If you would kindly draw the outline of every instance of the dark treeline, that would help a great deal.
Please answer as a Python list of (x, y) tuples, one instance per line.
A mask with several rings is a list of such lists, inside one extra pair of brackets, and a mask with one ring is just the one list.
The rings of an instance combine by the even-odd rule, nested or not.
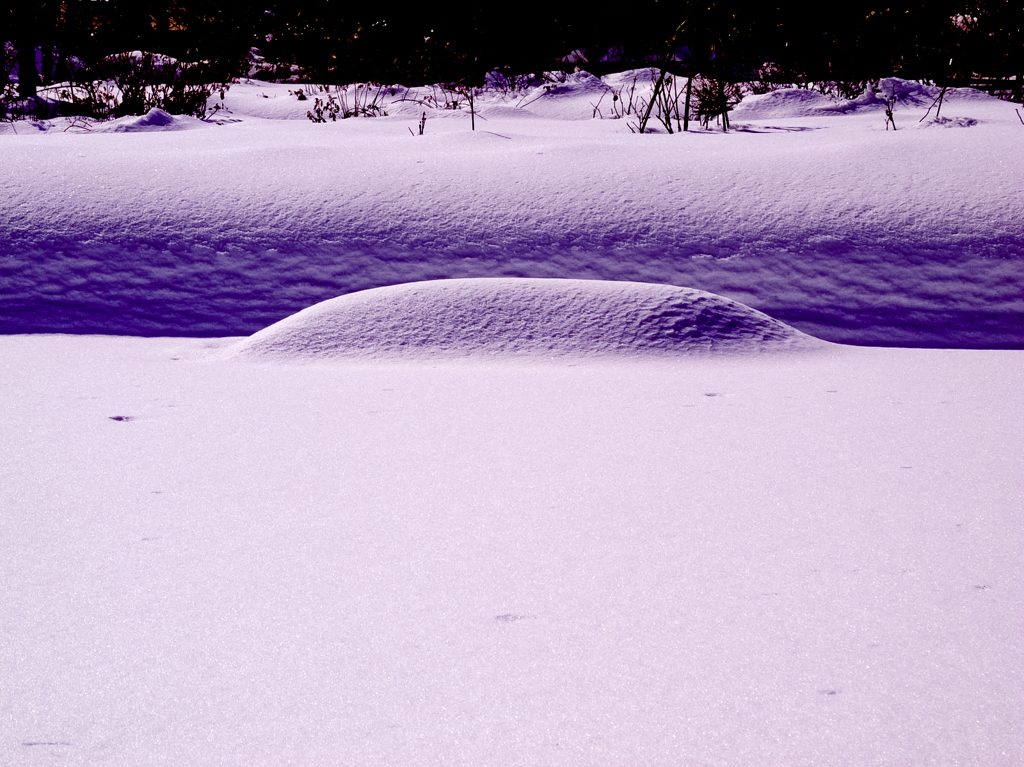
[[(432, 4), (358, 3), (324, 0), (255, 3), (242, 0), (39, 0), (5, 4), (0, 23), (0, 39), (10, 41), (22, 67), (21, 89), (30, 88), (36, 48), (42, 49), (41, 82), (62, 81), (77, 62), (91, 63), (107, 55), (128, 50), (156, 51), (187, 61), (210, 61), (211, 75), (223, 79), (242, 74), (247, 51), (255, 45), (271, 61), (299, 64), (307, 80), (340, 83), (365, 80), (414, 84), (463, 80), (470, 82), (497, 68), (516, 73), (580, 66), (599, 74), (652, 61), (672, 61), (671, 67), (739, 81), (765, 75), (765, 62), (779, 82), (860, 81), (895, 75), (947, 84), (967, 84), (977, 77), (1024, 80), (1024, 10), (1019, 0), (982, 0), (978, 2), (829, 3), (808, 14), (806, 4), (763, 5), (641, 0), (626, 4), (562, 3), (536, 6), (500, 4), (460, 11)], [(571, 65), (563, 60), (572, 50), (583, 53)]]

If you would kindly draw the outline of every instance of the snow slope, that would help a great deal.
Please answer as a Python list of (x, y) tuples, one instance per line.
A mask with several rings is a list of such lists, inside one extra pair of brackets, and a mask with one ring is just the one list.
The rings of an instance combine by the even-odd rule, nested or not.
[[(1024, 344), (1024, 229), (1024, 131), (1010, 105), (970, 93), (950, 96), (942, 113), (958, 130), (917, 130), (926, 107), (911, 85), (896, 112), (898, 132), (887, 131), (878, 100), (795, 115), (806, 91), (751, 98), (737, 109), (732, 132), (636, 135), (627, 126), (636, 118), (610, 119), (610, 84), (579, 75), (551, 91), (481, 94), (476, 131), (469, 131), (469, 112), (427, 108), (397, 90), (387, 117), (314, 125), (304, 117), (313, 100), (298, 101), (286, 85), (240, 84), (227, 91), (222, 123), (199, 130), (150, 130), (122, 135), (63, 132), (66, 123), (2, 126), (3, 172), (0, 176), (0, 331), (7, 332), (95, 332), (146, 335), (246, 335), (315, 303), (357, 290), (437, 278), (514, 276), (640, 281), (696, 288), (733, 298), (824, 339), (861, 344), (1019, 348)], [(411, 135), (426, 111), (426, 134)]]

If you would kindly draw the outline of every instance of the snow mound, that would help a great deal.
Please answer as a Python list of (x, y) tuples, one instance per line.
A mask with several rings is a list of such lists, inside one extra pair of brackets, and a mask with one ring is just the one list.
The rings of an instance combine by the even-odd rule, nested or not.
[(187, 130), (205, 126), (203, 121), (190, 116), (172, 115), (164, 110), (154, 107), (143, 116), (120, 118), (104, 125), (93, 132), (99, 132), (120, 133)]
[(533, 119), (540, 118), (538, 114), (528, 109), (502, 105), (490, 106), (485, 108), (486, 118), (517, 119)]
[(359, 292), (321, 302), (275, 324), (238, 343), (230, 352), (232, 356), (274, 359), (317, 359), (347, 357), (462, 357), (482, 355), (540, 356), (671, 355), (699, 353), (744, 353), (815, 348), (826, 344), (739, 302), (699, 290), (644, 283), (558, 279), (472, 278), (409, 283)]
[[(941, 88), (899, 78), (884, 78), (874, 86), (869, 86), (855, 99), (845, 100), (802, 88), (784, 88), (764, 94), (747, 96), (733, 111), (734, 116), (746, 119), (769, 119), (842, 115), (869, 109), (885, 110), (887, 100), (893, 100), (897, 106), (927, 108), (939, 96)], [(986, 100), (995, 101), (994, 97), (972, 88), (950, 88), (944, 96), (945, 102)], [(970, 127), (965, 125), (949, 127)]]
[(527, 111), (530, 115), (542, 118), (575, 121), (591, 120), (595, 117), (594, 107), (611, 89), (595, 76), (584, 71), (567, 74), (533, 86), (524, 91), (504, 94), (493, 90), (485, 91), (480, 102), (481, 113), (491, 116), (496, 106), (511, 106), (520, 111)]
[(778, 90), (763, 94), (747, 96), (733, 111), (734, 116), (749, 119), (768, 119), (842, 114), (845, 106), (851, 103), (838, 100), (818, 92), (804, 89), (789, 88)]

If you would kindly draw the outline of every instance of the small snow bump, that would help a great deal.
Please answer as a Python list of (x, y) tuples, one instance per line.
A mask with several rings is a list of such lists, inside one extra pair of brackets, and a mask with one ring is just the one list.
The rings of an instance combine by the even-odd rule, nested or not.
[(145, 114), (140, 116), (130, 116), (117, 119), (96, 128), (93, 132), (106, 133), (122, 133), (189, 130), (207, 125), (201, 120), (192, 116), (178, 115), (173, 115), (162, 109), (154, 107)]
[(22, 743), (22, 746), (27, 747), (50, 746), (71, 746), (72, 742), (58, 741), (28, 741)]
[(496, 615), (495, 620), (499, 622), (510, 623), (528, 619), (533, 619), (537, 617), (533, 615), (506, 613), (507, 614)]
[(979, 120), (968, 117), (955, 117), (951, 118), (941, 117), (935, 117), (920, 121), (917, 127), (920, 129), (933, 128), (963, 128), (976, 126)]

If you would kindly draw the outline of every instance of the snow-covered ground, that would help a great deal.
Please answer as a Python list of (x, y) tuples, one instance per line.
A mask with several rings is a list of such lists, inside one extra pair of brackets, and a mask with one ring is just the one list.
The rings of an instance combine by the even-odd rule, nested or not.
[(288, 86), (241, 84), (228, 91), (222, 126), (155, 114), (74, 134), (64, 123), (0, 125), (0, 331), (0, 634), (0, 763), (15, 765), (966, 765), (1012, 767), (1024, 763), (1024, 350), (1024, 339), (1022, 127), (1011, 106), (969, 93), (952, 94), (939, 121), (917, 122), (931, 100), (906, 83), (893, 134), (873, 98), (840, 104), (793, 90), (749, 99), (736, 110), (731, 133), (633, 135), (624, 120), (592, 119), (621, 79), (574, 78), (557, 92), (482, 95), (476, 132), (462, 111), (429, 110), (424, 136), (412, 135), (424, 107), (400, 100), (386, 117), (312, 125)]

